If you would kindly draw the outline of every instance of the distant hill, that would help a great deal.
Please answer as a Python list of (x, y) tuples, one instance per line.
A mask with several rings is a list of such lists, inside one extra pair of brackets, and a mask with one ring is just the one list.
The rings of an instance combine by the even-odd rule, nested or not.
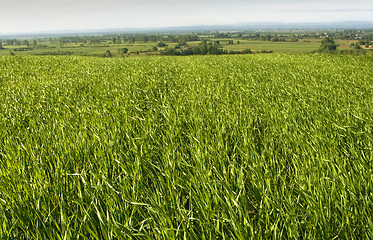
[(353, 21), (347, 21), (345, 22), (337, 22), (315, 23), (282, 23), (274, 22), (252, 23), (240, 23), (228, 25), (220, 25), (206, 26), (202, 25), (198, 26), (174, 27), (159, 29), (157, 30), (180, 31), (212, 31), (216, 30), (225, 31), (223, 30), (229, 31), (240, 30), (238, 31), (251, 30), (303, 30), (340, 29), (373, 29), (373, 22)]
[(127, 28), (105, 29), (81, 30), (62, 30), (28, 33), (0, 34), (0, 38), (38, 37), (42, 36), (75, 35), (83, 35), (119, 33), (153, 33), (160, 32), (158, 33), (183, 32), (192, 32), (215, 31), (233, 31), (278, 30), (327, 30), (350, 29), (373, 29), (373, 22), (361, 21), (346, 21), (342, 22), (309, 23), (285, 23), (273, 22), (251, 23), (246, 22), (242, 23), (223, 25), (205, 25), (183, 26), (156, 28)]

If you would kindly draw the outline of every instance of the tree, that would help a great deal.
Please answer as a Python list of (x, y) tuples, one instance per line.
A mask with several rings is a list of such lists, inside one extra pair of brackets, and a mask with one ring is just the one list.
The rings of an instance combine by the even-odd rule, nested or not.
[(160, 47), (166, 47), (168, 45), (162, 42), (160, 42), (160, 44), (159, 42), (157, 46)]
[(4, 49), (3, 44), (2, 46), (2, 42), (0, 42), (0, 49)]
[(321, 42), (320, 50), (324, 51), (325, 52), (335, 51), (336, 50), (338, 46), (334, 41), (334, 39), (329, 37), (325, 37)]
[(361, 45), (360, 47), (359, 43), (351, 43), (350, 47), (358, 50), (361, 49)]
[(118, 48), (118, 53), (123, 56), (124, 54), (128, 53), (129, 49), (128, 51), (128, 48), (120, 48), (119, 50)]
[(110, 51), (108, 49), (104, 55), (104, 57), (112, 57), (112, 55)]

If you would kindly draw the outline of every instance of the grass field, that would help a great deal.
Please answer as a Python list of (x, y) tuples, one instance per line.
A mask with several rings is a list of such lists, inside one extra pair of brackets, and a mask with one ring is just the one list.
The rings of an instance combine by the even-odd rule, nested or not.
[(240, 41), (240, 44), (236, 45), (226, 45), (223, 49), (230, 50), (239, 50), (250, 49), (256, 51), (263, 50), (272, 51), (277, 53), (282, 52), (292, 53), (296, 52), (300, 53), (301, 52), (311, 52), (318, 49), (320, 47), (321, 41), (314, 41), (306, 42), (302, 41), (296, 42), (281, 42), (261, 41)]
[(300, 239), (373, 239), (373, 58), (368, 56), (265, 54), (252, 55), (132, 58), (42, 57), (0, 57), (0, 239)]

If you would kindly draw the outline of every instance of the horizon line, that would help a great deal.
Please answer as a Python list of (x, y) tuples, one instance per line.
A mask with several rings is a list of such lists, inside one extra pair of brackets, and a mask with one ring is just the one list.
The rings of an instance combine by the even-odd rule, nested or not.
[[(114, 31), (124, 31), (128, 32), (135, 31), (133, 32), (149, 31), (174, 30), (180, 29), (180, 31), (187, 28), (191, 29), (196, 28), (195, 30), (202, 31), (204, 30), (200, 28), (222, 28), (227, 27), (231, 28), (236, 27), (240, 28), (247, 27), (265, 27), (267, 28), (276, 25), (282, 25), (286, 27), (286, 25), (302, 25), (306, 26), (306, 29), (323, 26), (323, 29), (330, 27), (336, 27), (341, 28), (340, 24), (373, 24), (373, 20), (371, 21), (359, 20), (340, 20), (342, 21), (314, 22), (291, 22), (281, 21), (277, 22), (273, 21), (263, 22), (240, 22), (228, 24), (209, 24), (191, 25), (169, 26), (147, 27), (124, 27), (89, 29), (91, 28), (81, 29), (66, 29), (44, 30), (39, 30), (27, 32), (0, 32), (0, 36), (27, 35), (55, 34), (79, 34), (100, 33)], [(320, 11), (318, 10), (304, 10), (307, 11)], [(373, 25), (368, 27), (368, 29), (373, 28)], [(329, 10), (322, 10), (322, 12), (326, 12)], [(373, 9), (370, 9), (366, 11), (373, 11)], [(262, 25), (269, 25), (267, 26), (260, 26)], [(285, 28), (290, 30), (291, 28)], [(281, 30), (286, 30), (282, 28)], [(344, 9), (340, 9), (341, 11)]]

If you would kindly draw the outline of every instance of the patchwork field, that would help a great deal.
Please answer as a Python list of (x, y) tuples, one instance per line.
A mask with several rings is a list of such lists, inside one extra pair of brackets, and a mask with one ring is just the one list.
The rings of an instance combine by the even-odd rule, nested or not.
[(6, 239), (304, 239), (373, 239), (373, 58), (369, 56), (266, 54), (251, 55), (131, 58), (103, 58), (32, 56), (0, 56), (0, 239)]
[[(35, 46), (19, 45), (15, 46), (11, 45), (4, 45), (2, 50), (0, 47), (0, 56), (4, 56), (15, 55), (19, 56), (42, 55), (59, 55), (82, 56), (90, 56), (103, 57), (109, 50), (112, 57), (133, 57), (159, 55), (161, 51), (165, 49), (164, 47), (157, 47), (160, 42), (147, 42), (125, 43), (115, 44), (109, 41), (104, 41), (98, 44), (91, 44), (83, 42), (71, 43), (65, 43), (61, 45), (60, 42), (43, 40), (44, 41)], [(250, 49), (254, 52), (265, 51), (270, 51), (274, 53), (310, 53), (320, 48), (321, 39), (302, 39), (297, 42), (277, 42), (254, 40), (246, 40), (230, 38), (225, 39), (213, 39), (212, 42), (219, 41), (223, 50), (230, 51), (240, 51)], [(357, 43), (357, 40), (336, 40), (340, 50), (351, 50), (350, 43)], [(186, 43), (190, 46), (198, 46), (202, 41), (190, 41)], [(174, 49), (179, 43), (167, 42), (167, 48)], [(124, 54), (120, 54), (119, 50), (124, 48), (128, 49), (128, 53)], [(366, 55), (373, 55), (373, 51), (367, 51)], [(229, 40), (233, 42), (233, 44), (228, 44)]]

